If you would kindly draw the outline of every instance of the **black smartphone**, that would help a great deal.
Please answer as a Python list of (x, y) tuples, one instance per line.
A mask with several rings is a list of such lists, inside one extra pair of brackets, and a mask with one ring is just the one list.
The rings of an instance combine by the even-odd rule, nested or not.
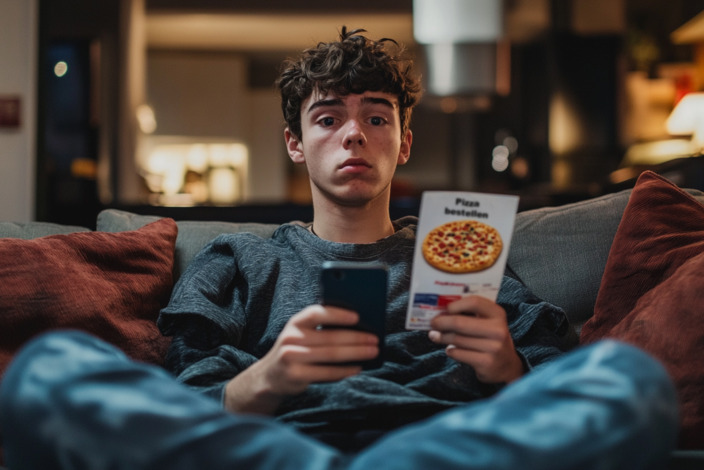
[(357, 312), (360, 318), (358, 324), (350, 327), (356, 329), (373, 333), (379, 337), (379, 355), (373, 360), (365, 361), (361, 363), (364, 369), (371, 369), (380, 367), (383, 362), (383, 350), (385, 335), (385, 325), (387, 294), (388, 273), (386, 265), (379, 263), (347, 262), (325, 262), (322, 267), (321, 278), (321, 303), (351, 310)]

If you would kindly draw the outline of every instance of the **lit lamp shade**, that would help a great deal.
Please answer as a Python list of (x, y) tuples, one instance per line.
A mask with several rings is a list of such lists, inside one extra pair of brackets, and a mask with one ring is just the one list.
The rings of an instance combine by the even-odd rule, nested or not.
[(496, 41), (503, 34), (502, 2), (495, 0), (413, 0), (413, 21), (414, 37), (419, 44), (449, 44)]
[(704, 147), (704, 92), (686, 94), (678, 103), (669, 117), (666, 123), (668, 133), (675, 135), (692, 135), (692, 142), (696, 148), (701, 152)]
[(492, 92), (496, 89), (497, 41), (503, 34), (503, 15), (502, 2), (497, 0), (413, 0), (413, 26), (415, 39), (423, 48), (425, 54), (427, 89), (432, 94), (443, 96), (480, 92)]

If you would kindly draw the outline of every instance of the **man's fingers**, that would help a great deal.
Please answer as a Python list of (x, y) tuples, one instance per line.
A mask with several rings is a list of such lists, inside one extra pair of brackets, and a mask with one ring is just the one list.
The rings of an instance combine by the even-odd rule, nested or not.
[(368, 344), (342, 345), (335, 344), (328, 346), (315, 347), (296, 345), (288, 345), (283, 347), (280, 354), (282, 360), (291, 363), (326, 364), (350, 362), (372, 359), (378, 355), (379, 349), (376, 344)]
[(448, 314), (458, 314), (473, 315), (482, 318), (490, 318), (505, 317), (505, 312), (502, 307), (487, 298), (476, 295), (470, 295), (461, 298), (448, 304), (447, 308)]
[(289, 322), (291, 328), (288, 334), (282, 334), (279, 338), (280, 344), (297, 344), (311, 346), (338, 345), (378, 345), (378, 337), (371, 333), (349, 328), (358, 323), (358, 315), (354, 312), (348, 310), (332, 307), (324, 307), (320, 305), (314, 305), (293, 316)]
[(311, 305), (295, 315), (290, 320), (291, 323), (303, 328), (315, 328), (320, 325), (343, 326), (351, 326), (356, 324), (359, 320), (357, 313), (350, 310), (330, 306), (316, 305)]
[(328, 328), (324, 328), (317, 330), (307, 337), (307, 345), (314, 346), (333, 345), (337, 346), (354, 345), (372, 345), (376, 346), (380, 339), (374, 334), (367, 332), (355, 330), (347, 328), (342, 328), (336, 327)]
[(431, 328), (443, 333), (452, 332), (471, 337), (484, 337), (491, 336), (495, 329), (494, 322), (484, 318), (472, 317), (461, 314), (447, 314), (435, 317), (431, 322)]
[(457, 334), (454, 332), (448, 332), (444, 333), (436, 330), (429, 331), (429, 337), (433, 342), (463, 349), (463, 350), (479, 352), (483, 353), (488, 352), (493, 352), (498, 349), (496, 340), (478, 337), (470, 337)]

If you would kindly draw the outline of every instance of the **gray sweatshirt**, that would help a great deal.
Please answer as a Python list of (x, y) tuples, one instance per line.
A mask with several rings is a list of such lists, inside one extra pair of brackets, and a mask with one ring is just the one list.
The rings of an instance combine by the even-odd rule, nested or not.
[[(164, 334), (173, 338), (166, 365), (182, 382), (222, 401), (225, 383), (267, 353), (290, 317), (309, 305), (321, 302), (318, 281), (322, 263), (329, 260), (352, 261), (381, 261), (389, 266), (389, 277), (384, 366), (334, 383), (313, 384), (303, 393), (285, 400), (277, 411), (277, 418), (340, 448), (355, 449), (389, 430), (424, 418), (451, 407), (490, 396), (502, 385), (480, 383), (471, 367), (449, 358), (441, 346), (431, 342), (424, 331), (408, 331), (405, 327), (417, 218), (406, 217), (395, 222), (396, 234), (371, 244), (347, 244), (330, 242), (319, 238), (300, 225), (282, 224), (269, 240), (245, 233), (221, 235), (208, 245), (193, 261), (175, 286), (170, 303), (161, 313), (158, 324)], [(515, 346), (528, 370), (554, 358), (572, 346), (564, 341), (570, 327), (562, 310), (536, 298), (516, 279), (505, 275), (497, 302), (505, 308)]]

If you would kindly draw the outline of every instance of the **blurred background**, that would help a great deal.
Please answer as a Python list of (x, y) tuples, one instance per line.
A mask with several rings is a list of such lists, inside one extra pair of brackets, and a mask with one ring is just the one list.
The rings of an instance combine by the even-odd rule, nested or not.
[(375, 1), (259, 0), (0, 0), (0, 220), (39, 220), (93, 227), (97, 211), (109, 207), (179, 218), (277, 222), (313, 217), (306, 171), (291, 164), (285, 152), (280, 102), (273, 86), (282, 60), (322, 41), (335, 40), (342, 26), (366, 29), (370, 38), (392, 37), (413, 52), (426, 92), (413, 117), (414, 141), (410, 163), (399, 168), (393, 187), (392, 216), (415, 213), (423, 190), (462, 190), (520, 194), (520, 210), (575, 201), (630, 187), (641, 170), (654, 169), (684, 186), (704, 189), (704, 167), (701, 162), (704, 129), (704, 0), (379, 0)]

